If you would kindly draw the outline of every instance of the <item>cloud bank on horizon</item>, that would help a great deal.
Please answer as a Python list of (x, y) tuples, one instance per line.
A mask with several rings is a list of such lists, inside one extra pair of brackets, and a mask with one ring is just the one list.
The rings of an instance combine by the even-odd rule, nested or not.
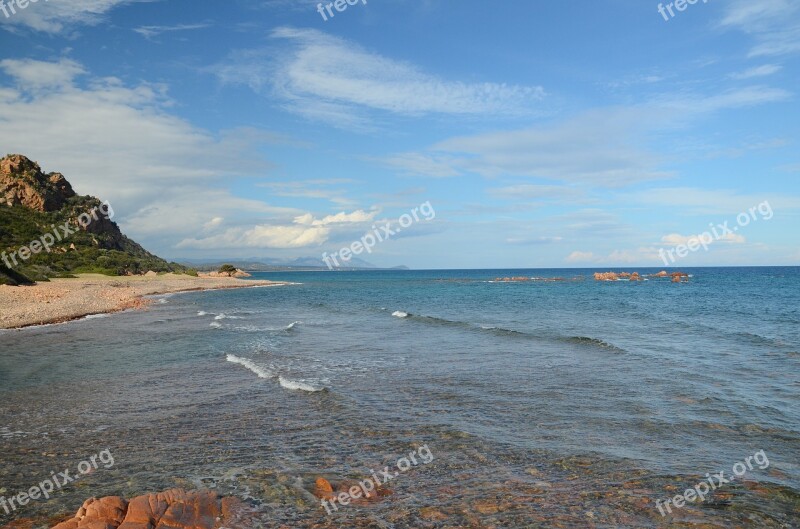
[(316, 12), (316, 2), (271, 0), (256, 3), (200, 4), (186, 0), (51, 0), (0, 13), (0, 142), (6, 153), (22, 153), (40, 162), (44, 170), (63, 172), (79, 192), (112, 201), (123, 229), (146, 247), (166, 257), (300, 257), (335, 251), (425, 200), (436, 206), (437, 221), (412, 227), (368, 257), (381, 266), (407, 265), (419, 268), (662, 266), (658, 249), (681, 243), (768, 200), (775, 215), (680, 261), (677, 266), (800, 264), (800, 182), (798, 80), (800, 52), (800, 5), (789, 0), (735, 1), (699, 4), (666, 22), (653, 5), (633, 1), (580, 12), (554, 1), (500, 6), (474, 0), (417, 3), (410, 0), (372, 2), (325, 21)]

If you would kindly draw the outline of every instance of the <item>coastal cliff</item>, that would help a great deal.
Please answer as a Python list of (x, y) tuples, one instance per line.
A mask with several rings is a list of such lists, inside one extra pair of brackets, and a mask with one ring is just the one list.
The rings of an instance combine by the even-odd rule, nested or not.
[(0, 284), (18, 285), (58, 277), (68, 277), (74, 273), (101, 273), (107, 275), (138, 275), (148, 271), (186, 273), (188, 269), (175, 263), (170, 263), (152, 254), (124, 235), (113, 219), (113, 207), (95, 197), (78, 195), (63, 174), (56, 172), (44, 173), (39, 164), (20, 154), (15, 154), (0, 158)]

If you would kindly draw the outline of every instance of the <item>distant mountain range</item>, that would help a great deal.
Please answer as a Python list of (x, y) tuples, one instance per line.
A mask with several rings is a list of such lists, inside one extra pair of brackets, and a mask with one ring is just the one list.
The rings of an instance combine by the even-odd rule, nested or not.
[[(223, 264), (230, 264), (240, 269), (248, 271), (315, 270), (330, 270), (321, 258), (309, 257), (302, 257), (291, 259), (286, 259), (263, 257), (253, 257), (251, 258), (241, 258), (229, 260), (180, 258), (175, 260), (181, 263), (201, 271), (218, 269)], [(338, 270), (363, 270), (368, 269), (377, 270), (382, 269), (375, 265), (357, 257), (352, 257), (347, 266), (335, 268)], [(388, 269), (397, 270), (408, 270), (407, 266), (396, 266)]]

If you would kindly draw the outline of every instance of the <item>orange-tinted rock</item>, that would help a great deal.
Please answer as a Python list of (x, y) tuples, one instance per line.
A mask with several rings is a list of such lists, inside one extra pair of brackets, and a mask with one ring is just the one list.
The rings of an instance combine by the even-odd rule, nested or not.
[(72, 519), (56, 525), (53, 529), (214, 529), (229, 520), (235, 519), (237, 510), (241, 508), (241, 503), (231, 498), (221, 499), (216, 493), (209, 491), (193, 491), (187, 492), (181, 489), (173, 489), (161, 493), (139, 496), (128, 502), (119, 497), (94, 498), (87, 500)]
[(44, 174), (37, 163), (21, 155), (11, 155), (0, 159), (0, 202), (9, 206), (22, 206), (39, 211), (54, 211), (59, 209), (76, 194), (67, 180), (59, 173)]
[(314, 495), (322, 499), (334, 497), (333, 488), (329, 481), (321, 477), (316, 480), (315, 486), (315, 490)]
[(612, 272), (598, 273), (600, 272), (594, 274), (594, 279), (598, 281), (615, 281), (619, 279), (620, 275), (616, 273)]

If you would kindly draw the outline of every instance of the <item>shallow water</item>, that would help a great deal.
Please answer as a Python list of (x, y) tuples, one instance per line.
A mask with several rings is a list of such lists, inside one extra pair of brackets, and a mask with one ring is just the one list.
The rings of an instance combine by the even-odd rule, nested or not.
[[(674, 495), (762, 450), (770, 466), (753, 468), (705, 502), (677, 510), (670, 526), (797, 527), (800, 483), (800, 268), (793, 268), (693, 269), (691, 283), (678, 285), (656, 279), (641, 283), (593, 281), (585, 270), (292, 273), (258, 274), (255, 279), (290, 280), (294, 286), (168, 295), (145, 312), (132, 312), (60, 325), (0, 333), (0, 496), (12, 496), (108, 447), (115, 461), (66, 486), (49, 501), (30, 503), (0, 520), (72, 514), (86, 497), (118, 494), (129, 496), (176, 486), (209, 486), (244, 498), (255, 510), (254, 527), (667, 527), (653, 501)], [(321, 475), (335, 483), (367, 476), (425, 444), (436, 459), (399, 475), (387, 485), (394, 493), (373, 505), (345, 507), (330, 517), (311, 496), (314, 480)], [(492, 278), (521, 275), (580, 279), (566, 282), (494, 283)]]

